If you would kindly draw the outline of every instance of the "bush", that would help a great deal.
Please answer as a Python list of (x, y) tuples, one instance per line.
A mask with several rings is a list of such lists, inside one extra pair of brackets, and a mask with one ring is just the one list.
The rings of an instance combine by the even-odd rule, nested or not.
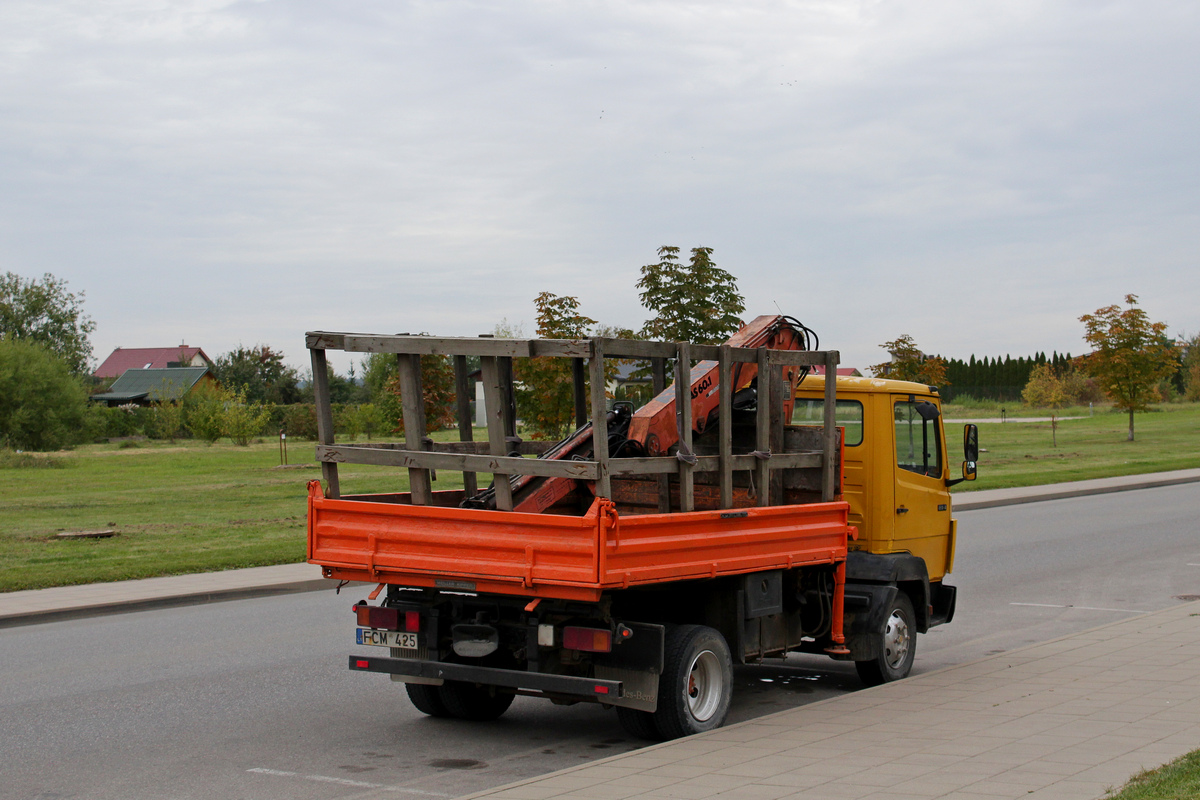
[(223, 436), (224, 422), (224, 407), (228, 394), (215, 385), (207, 382), (196, 386), (184, 399), (184, 425), (195, 438), (214, 443)]
[(246, 389), (243, 387), (235, 392), (227, 392), (222, 417), (222, 430), (237, 446), (248, 446), (251, 438), (263, 432), (270, 419), (273, 405), (246, 400)]
[(38, 343), (0, 337), (0, 444), (16, 449), (31, 450), (54, 450), (77, 443), (83, 433), (87, 406), (87, 392), (81, 380), (73, 374), (67, 362)]
[(308, 403), (301, 403), (285, 407), (281, 422), (282, 426), (289, 437), (304, 439), (315, 441), (318, 437), (317, 418), (314, 404)]

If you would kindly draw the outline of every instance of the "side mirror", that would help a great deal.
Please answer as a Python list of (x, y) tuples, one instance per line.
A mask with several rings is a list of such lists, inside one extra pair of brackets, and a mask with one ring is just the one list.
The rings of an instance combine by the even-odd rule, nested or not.
[(973, 424), (966, 424), (964, 428), (964, 462), (962, 466), (964, 480), (972, 481), (976, 479), (976, 466), (978, 459), (979, 451), (977, 426)]

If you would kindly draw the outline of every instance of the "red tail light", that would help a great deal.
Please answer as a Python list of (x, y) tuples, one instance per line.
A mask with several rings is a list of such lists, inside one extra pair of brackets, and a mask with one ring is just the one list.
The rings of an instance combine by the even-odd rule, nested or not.
[(610, 630), (578, 627), (564, 627), (563, 632), (563, 648), (591, 652), (612, 652), (612, 636)]
[(354, 606), (358, 626), (388, 630), (402, 630), (415, 633), (420, 631), (420, 613), (416, 611), (406, 611), (402, 612), (397, 609), (385, 607), (374, 607), (362, 604)]

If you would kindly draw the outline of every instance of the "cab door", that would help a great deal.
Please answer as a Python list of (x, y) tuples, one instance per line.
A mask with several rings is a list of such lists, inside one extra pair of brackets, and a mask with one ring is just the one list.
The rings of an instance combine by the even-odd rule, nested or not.
[(891, 398), (895, 448), (894, 515), (893, 550), (908, 552), (925, 560), (930, 580), (940, 580), (946, 570), (947, 544), (951, 523), (949, 496), (945, 480), (947, 467), (939, 409), (934, 398), (894, 394)]

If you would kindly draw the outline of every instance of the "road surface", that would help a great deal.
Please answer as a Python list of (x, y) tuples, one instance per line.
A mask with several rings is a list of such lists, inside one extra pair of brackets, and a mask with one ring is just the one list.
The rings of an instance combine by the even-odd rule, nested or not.
[[(614, 713), (589, 704), (564, 707), (521, 697), (501, 721), (479, 724), (421, 717), (408, 703), (400, 686), (379, 675), (351, 673), (345, 667), (354, 629), (350, 606), (359, 596), (330, 591), (134, 613), (0, 630), (0, 798), (127, 800), (317, 799), (367, 797), (452, 797), (639, 747), (617, 724)], [(961, 513), (955, 582), (960, 588), (958, 615), (953, 623), (920, 637), (915, 671), (924, 672), (1176, 604), (1179, 596), (1200, 595), (1200, 483)], [(852, 665), (814, 657), (795, 657), (739, 670), (732, 722), (859, 689)]]

